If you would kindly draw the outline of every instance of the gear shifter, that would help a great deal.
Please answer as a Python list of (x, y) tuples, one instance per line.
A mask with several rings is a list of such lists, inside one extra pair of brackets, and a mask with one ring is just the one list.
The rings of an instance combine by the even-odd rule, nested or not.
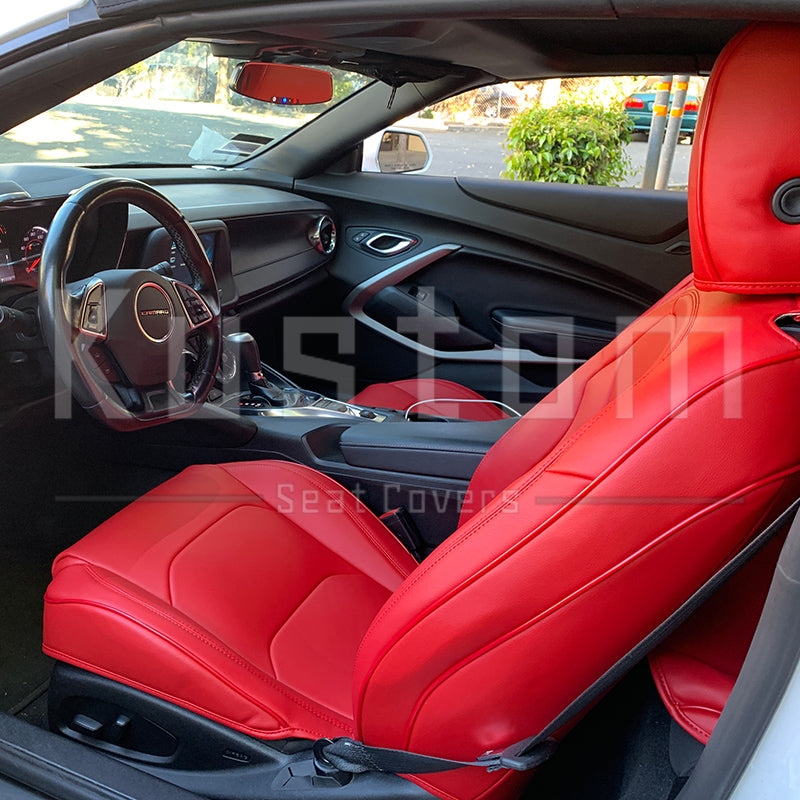
[(227, 334), (225, 338), (232, 346), (238, 350), (239, 359), (243, 369), (250, 383), (254, 383), (257, 385), (264, 385), (265, 379), (262, 371), (260, 353), (258, 345), (252, 335), (247, 332), (237, 332), (235, 333)]
[(257, 343), (251, 334), (247, 332), (237, 332), (226, 335), (225, 339), (238, 353), (243, 375), (246, 379), (253, 394), (264, 397), (275, 405), (284, 405), (286, 401), (285, 393), (278, 387), (266, 379), (263, 373), (259, 348)]

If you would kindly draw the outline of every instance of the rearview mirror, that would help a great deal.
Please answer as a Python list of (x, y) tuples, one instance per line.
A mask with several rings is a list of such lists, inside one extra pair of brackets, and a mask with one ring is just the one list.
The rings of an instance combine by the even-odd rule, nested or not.
[(426, 137), (418, 132), (401, 128), (390, 128), (365, 139), (363, 149), (362, 171), (389, 173), (422, 172), (430, 165), (431, 153)]
[(247, 62), (241, 66), (234, 81), (233, 90), (239, 94), (260, 101), (288, 106), (319, 104), (330, 101), (333, 94), (332, 75), (327, 71), (293, 65)]

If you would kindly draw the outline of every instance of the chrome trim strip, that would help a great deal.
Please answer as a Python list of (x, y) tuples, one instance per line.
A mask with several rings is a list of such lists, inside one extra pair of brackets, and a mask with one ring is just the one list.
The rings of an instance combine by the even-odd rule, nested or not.
[(352, 420), (354, 418), (368, 422), (382, 422), (388, 419), (388, 415), (369, 409), (375, 415), (369, 418), (363, 417), (354, 411), (356, 407), (348, 406), (348, 411), (340, 411), (333, 409), (323, 408), (312, 406), (293, 406), (291, 407), (268, 407), (254, 412), (255, 416), (270, 417), (288, 417), (300, 418), (304, 417), (325, 418), (344, 418)]
[[(364, 246), (375, 253), (384, 256), (398, 254), (415, 244), (417, 240), (404, 235), (388, 232), (379, 232), (370, 237), (364, 242)], [(398, 240), (396, 244), (386, 249), (375, 247), (373, 243), (383, 237), (393, 238)]]
[[(328, 215), (324, 215), (317, 219), (308, 236), (309, 242), (319, 252), (325, 255), (331, 255), (335, 251), (337, 243), (337, 231), (336, 226), (332, 218)], [(331, 228), (331, 233), (329, 245), (325, 247), (322, 242), (321, 233), (324, 225), (330, 224)]]
[(442, 258), (460, 250), (462, 246), (455, 244), (443, 244), (409, 258), (380, 272), (359, 284), (347, 295), (343, 305), (347, 313), (366, 326), (389, 339), (421, 354), (439, 360), (502, 363), (571, 364), (577, 365), (584, 363), (585, 359), (545, 356), (526, 349), (495, 346), (491, 349), (450, 351), (431, 348), (397, 332), (370, 317), (363, 310), (368, 301), (382, 289), (399, 283), (410, 276)]
[(0, 204), (13, 203), (30, 200), (31, 198), (30, 194), (23, 190), (24, 191), (13, 191), (0, 194)]

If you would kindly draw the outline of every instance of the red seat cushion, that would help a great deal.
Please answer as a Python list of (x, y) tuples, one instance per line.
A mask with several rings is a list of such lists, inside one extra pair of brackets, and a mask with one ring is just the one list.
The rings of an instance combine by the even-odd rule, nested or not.
[(419, 401), (429, 401), (412, 409), (416, 413), (434, 415), (478, 421), (488, 421), (504, 419), (509, 416), (501, 408), (472, 390), (455, 382), (439, 379), (411, 379), (385, 383), (373, 384), (355, 396), (351, 402), (360, 405), (388, 408), (404, 411)]
[(45, 653), (147, 691), (256, 736), (274, 738), (293, 736), (311, 737), (353, 734), (352, 677), (357, 647), (376, 613), (416, 563), (373, 514), (338, 484), (309, 468), (282, 462), (250, 463), (191, 467), (129, 506), (57, 558), (53, 567), (54, 580), (45, 597)]

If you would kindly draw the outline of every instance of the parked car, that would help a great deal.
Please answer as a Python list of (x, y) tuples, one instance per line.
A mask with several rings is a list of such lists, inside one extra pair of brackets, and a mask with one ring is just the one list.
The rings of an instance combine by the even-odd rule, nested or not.
[[(784, 529), (800, 491), (798, 198), (796, 63), (800, 45), (800, 12), (782, 3), (561, 3), (434, 0), (389, 8), (372, 0), (78, 0), (5, 26), (0, 36), (0, 85), (5, 133), (0, 138), (0, 451), (4, 458), (0, 551), (0, 795), (11, 798), (462, 800), (794, 797), (798, 792), (799, 531)], [(431, 105), (505, 81), (686, 70), (688, 64), (710, 77), (688, 192), (430, 176), (425, 137), (392, 126)], [(147, 97), (125, 95), (156, 61), (160, 68)], [(568, 160), (574, 143), (565, 135), (558, 155)]]
[[(649, 136), (652, 119), (654, 103), (658, 86), (662, 77), (652, 76), (645, 79), (639, 87), (629, 96), (624, 100), (624, 109), (632, 121), (634, 132)], [(681, 135), (686, 138), (689, 142), (693, 141), (700, 104), (704, 93), (705, 81), (701, 76), (691, 76), (680, 126)], [(674, 91), (674, 86), (668, 106), (671, 110)]]

